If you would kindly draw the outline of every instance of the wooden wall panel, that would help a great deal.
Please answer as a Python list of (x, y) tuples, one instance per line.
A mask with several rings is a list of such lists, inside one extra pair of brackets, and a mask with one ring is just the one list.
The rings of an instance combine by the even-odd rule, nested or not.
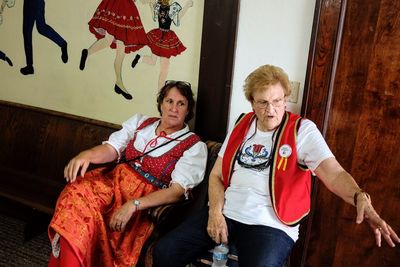
[[(314, 75), (310, 80), (310, 86), (317, 85), (320, 79), (324, 80), (328, 76), (332, 77), (330, 86), (324, 86), (320, 88), (323, 92), (315, 92), (318, 87), (312, 88), (311, 94), (314, 98), (309, 98), (305, 112), (307, 116), (320, 122), (320, 117), (325, 116), (323, 127), (326, 133), (326, 139), (339, 161), (355, 178), (360, 185), (372, 195), (373, 202), (378, 212), (400, 233), (400, 222), (398, 214), (400, 207), (400, 154), (399, 150), (400, 144), (400, 26), (400, 1), (378, 0), (350, 0), (346, 2), (345, 18), (340, 41), (333, 52), (337, 54), (337, 67), (334, 61), (323, 69), (331, 69), (331, 73), (323, 73), (317, 63), (311, 68), (310, 73), (317, 72), (320, 76)], [(400, 258), (400, 249), (390, 248), (383, 242), (382, 248), (376, 247), (373, 234), (367, 224), (355, 225), (355, 210), (352, 206), (345, 204), (322, 186), (318, 187), (315, 204), (305, 266), (332, 266), (336, 267), (355, 266), (397, 266)], [(331, 99), (320, 113), (315, 115), (319, 102), (325, 99), (321, 94), (327, 94)], [(320, 32), (324, 32), (325, 27), (330, 32), (330, 27), (320, 23)], [(319, 58), (317, 52), (313, 62), (318, 62)], [(317, 40), (324, 39), (324, 35), (318, 35)], [(333, 2), (325, 0), (323, 5)]]
[(8, 102), (0, 101), (0, 192), (0, 196), (13, 200), (47, 213), (51, 214), (58, 196), (65, 184), (63, 177), (63, 169), (67, 162), (79, 152), (99, 144), (108, 138), (110, 134), (121, 127), (117, 125), (93, 120), (61, 113)]
[(334, 0), (330, 1), (318, 0), (316, 2), (313, 30), (311, 41), (308, 66), (306, 77), (304, 94), (302, 106), (302, 114), (307, 117), (312, 118), (321, 131), (325, 132), (326, 128), (325, 122), (329, 107), (329, 102), (331, 81), (334, 75), (338, 53), (336, 46), (340, 41), (340, 25), (344, 10), (345, 4), (345, 0)]
[(239, 0), (213, 0), (211, 1), (205, 1), (203, 25), (201, 56), (198, 93), (196, 114), (195, 131), (203, 140), (213, 140), (221, 142), (225, 139), (227, 128), (230, 99), (231, 94), (233, 65), (239, 7)]
[[(322, 133), (326, 133), (331, 97), (332, 79), (334, 79), (334, 75), (338, 58), (338, 51), (337, 47), (340, 43), (340, 30), (344, 15), (345, 1), (341, 0), (328, 1), (322, 0), (316, 2), (313, 30), (311, 41), (308, 67), (306, 77), (304, 94), (302, 108), (302, 115), (313, 120), (321, 131)], [(302, 225), (302, 229), (305, 233), (303, 238), (298, 241), (304, 243), (301, 256), (297, 251), (291, 258), (291, 266), (320, 266), (318, 262), (332, 262), (335, 249), (335, 245), (336, 239), (334, 233), (329, 236), (330, 240), (326, 242), (324, 247), (325, 253), (320, 252), (313, 239), (310, 243), (310, 238), (314, 238), (320, 234), (321, 229), (316, 229), (319, 225), (323, 225), (328, 228), (337, 222), (329, 218), (321, 218), (320, 211), (317, 206), (321, 203), (318, 193), (320, 187), (316, 178), (313, 184), (312, 208), (306, 225)], [(333, 195), (327, 195), (333, 198)]]

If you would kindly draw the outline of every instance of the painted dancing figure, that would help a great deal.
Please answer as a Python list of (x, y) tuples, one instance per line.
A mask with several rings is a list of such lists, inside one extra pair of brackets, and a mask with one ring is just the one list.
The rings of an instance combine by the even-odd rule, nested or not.
[(133, 69), (139, 62), (142, 62), (151, 65), (155, 65), (159, 56), (160, 60), (160, 71), (159, 75), (158, 88), (161, 88), (165, 83), (169, 71), (170, 59), (172, 56), (176, 56), (187, 50), (174, 31), (170, 29), (172, 23), (178, 27), (180, 24), (180, 20), (186, 13), (188, 9), (193, 6), (193, 1), (189, 0), (183, 7), (178, 3), (174, 1), (171, 5), (169, 0), (160, 0), (155, 3), (149, 3), (153, 11), (153, 20), (158, 22), (159, 27), (154, 29), (147, 33), (148, 45), (152, 52), (151, 56), (141, 56), (137, 54), (131, 64)]
[(79, 69), (84, 70), (86, 63), (87, 57), (107, 47), (111, 47), (112, 49), (116, 49), (116, 54), (114, 62), (114, 67), (116, 79), (114, 90), (117, 94), (123, 94), (121, 95), (129, 101), (133, 98), (124, 85), (122, 78), (122, 66), (125, 54), (136, 51), (147, 44), (147, 39), (138, 10), (133, 0), (103, 0), (98, 7), (89, 23), (89, 30), (94, 34), (97, 39), (89, 48), (82, 50)]
[(67, 63), (68, 60), (67, 43), (53, 28), (46, 23), (45, 18), (45, 0), (25, 0), (23, 7), (23, 29), (24, 45), (26, 60), (26, 66), (20, 69), (21, 74), (25, 75), (34, 74), (33, 59), (32, 37), (32, 33), (33, 27), (36, 21), (36, 27), (39, 33), (40, 34), (48, 38), (58, 45), (61, 49), (61, 58), (64, 63)]

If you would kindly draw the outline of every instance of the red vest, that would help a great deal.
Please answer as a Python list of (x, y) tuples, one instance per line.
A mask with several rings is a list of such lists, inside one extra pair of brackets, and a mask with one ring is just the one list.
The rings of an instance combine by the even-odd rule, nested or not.
[[(297, 156), (296, 145), (297, 131), (302, 118), (298, 115), (286, 112), (277, 133), (274, 148), (269, 180), (271, 201), (276, 215), (281, 222), (286, 225), (293, 226), (299, 223), (310, 211), (311, 178), (310, 171), (297, 163)], [(227, 144), (222, 163), (222, 173), (225, 189), (229, 186), (233, 168), (235, 163), (236, 156), (251, 124), (256, 117), (253, 111), (242, 117), (236, 125), (232, 132)]]

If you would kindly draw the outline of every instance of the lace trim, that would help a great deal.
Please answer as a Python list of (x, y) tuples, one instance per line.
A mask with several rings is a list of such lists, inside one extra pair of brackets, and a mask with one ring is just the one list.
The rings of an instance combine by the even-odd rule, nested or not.
[(57, 233), (56, 233), (51, 243), (52, 251), (53, 256), (56, 258), (58, 258), (60, 253), (60, 235)]

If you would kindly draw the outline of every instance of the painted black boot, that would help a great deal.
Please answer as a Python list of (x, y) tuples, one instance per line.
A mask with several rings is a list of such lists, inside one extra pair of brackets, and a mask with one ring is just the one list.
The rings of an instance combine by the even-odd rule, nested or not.
[(87, 49), (83, 49), (81, 55), (80, 63), (79, 68), (80, 70), (84, 70), (86, 61), (88, 55), (88, 51)]
[(131, 67), (134, 68), (137, 64), (141, 56), (138, 54), (137, 53), (131, 64)]
[(63, 63), (67, 63), (68, 62), (68, 58), (67, 43), (65, 40), (61, 46), (61, 51), (62, 53), (61, 58), (63, 62)]
[(34, 69), (32, 65), (29, 65), (20, 69), (21, 74), (26, 75), (34, 74)]

